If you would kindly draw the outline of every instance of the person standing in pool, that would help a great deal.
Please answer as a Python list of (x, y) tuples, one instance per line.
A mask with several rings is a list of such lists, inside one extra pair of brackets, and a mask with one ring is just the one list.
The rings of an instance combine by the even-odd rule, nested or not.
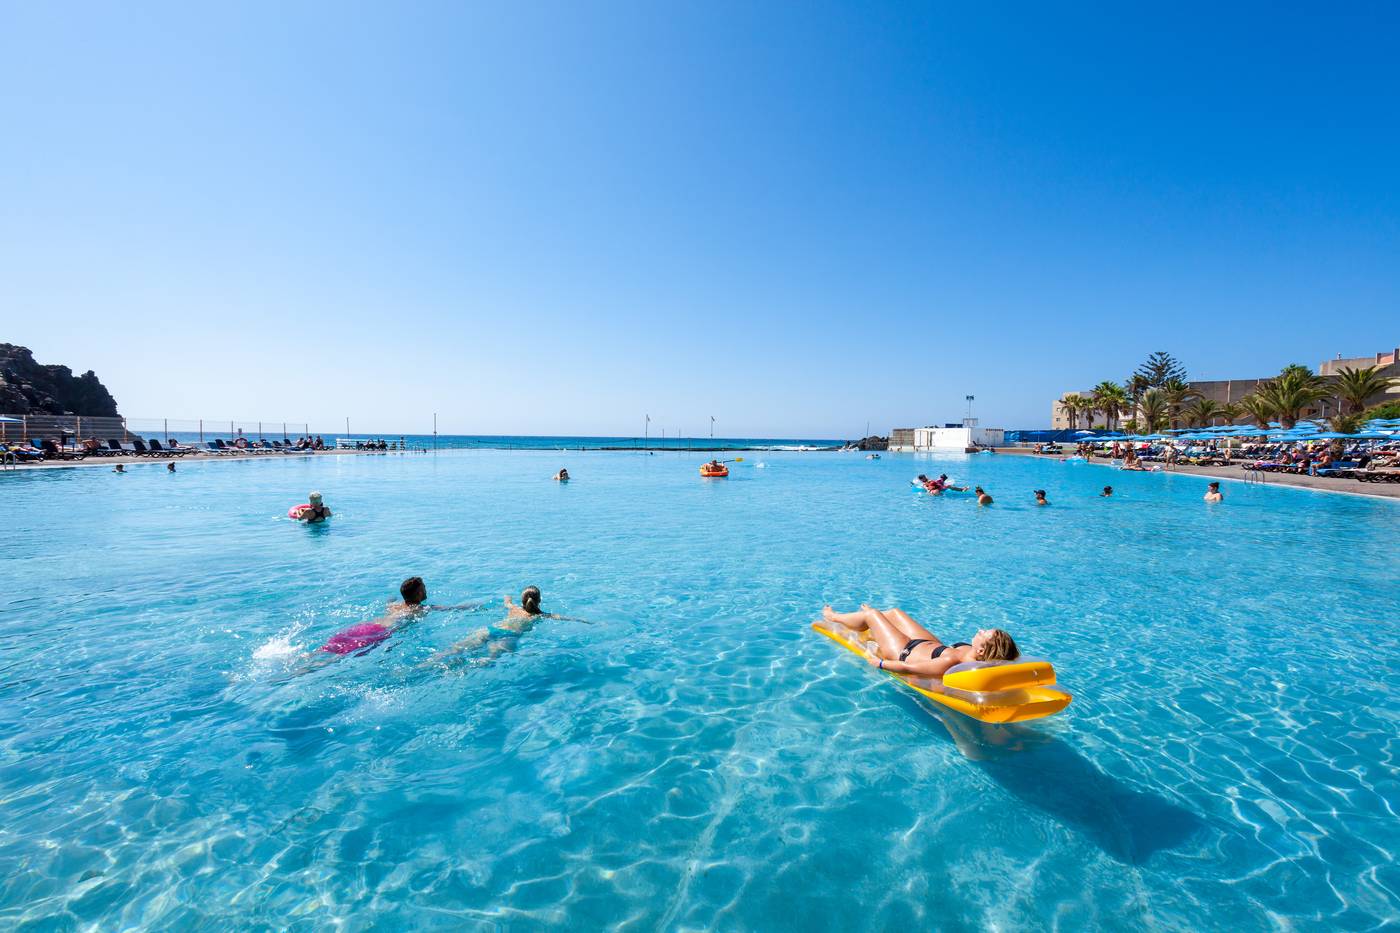
[(993, 504), (993, 499), (989, 494), (984, 491), (982, 487), (978, 486), (974, 489), (977, 496), (977, 502), (979, 506), (983, 506)]
[(1223, 495), (1220, 490), (1220, 486), (1219, 482), (1210, 482), (1206, 493), (1203, 498), (1207, 503), (1218, 503), (1223, 501)]
[(1048, 505), (1047, 495), (1046, 490), (1034, 490), (1035, 502), (1036, 506), (1044, 506)]
[(867, 661), (883, 670), (923, 677), (942, 677), (952, 666), (971, 661), (1014, 661), (1021, 655), (1011, 635), (1000, 629), (982, 629), (975, 634), (972, 643), (945, 644), (901, 609), (877, 610), (863, 604), (857, 612), (838, 613), (829, 606), (823, 607), (822, 618), (829, 625), (838, 625), (854, 633), (863, 633), (877, 645), (873, 651), (867, 650)]
[(507, 652), (515, 650), (521, 637), (541, 619), (549, 619), (559, 621), (580, 621), (556, 614), (542, 612), (541, 604), (541, 590), (535, 586), (529, 586), (522, 592), (519, 606), (508, 596), (504, 599), (505, 617), (493, 625), (482, 628), (444, 650), (436, 653), (429, 659), (428, 663), (443, 663), (459, 655), (485, 647), (485, 661), (490, 661)]
[(296, 514), (296, 519), (308, 523), (319, 523), (332, 516), (331, 510), (323, 504), (321, 492), (314, 491), (309, 493), (307, 505), (301, 507)]
[(559, 482), (567, 482), (571, 479), (567, 470), (568, 469), (563, 468), (552, 478)]

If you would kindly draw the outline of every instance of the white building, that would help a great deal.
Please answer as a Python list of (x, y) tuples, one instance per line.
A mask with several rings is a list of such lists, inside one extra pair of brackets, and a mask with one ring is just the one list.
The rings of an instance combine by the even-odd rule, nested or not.
[[(1004, 446), (1004, 428), (981, 428), (974, 424), (966, 426), (938, 427), (930, 426), (911, 429), (895, 429), (891, 434), (891, 451), (957, 450), (963, 451), (976, 446)], [(897, 447), (896, 440), (901, 442)]]

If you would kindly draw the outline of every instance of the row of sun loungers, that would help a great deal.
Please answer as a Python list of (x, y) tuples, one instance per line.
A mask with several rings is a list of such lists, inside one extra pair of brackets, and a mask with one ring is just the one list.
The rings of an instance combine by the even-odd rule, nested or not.
[(106, 457), (125, 456), (163, 458), (183, 457), (189, 454), (208, 454), (217, 455), (240, 454), (307, 453), (315, 452), (309, 447), (300, 448), (289, 442), (263, 440), (249, 443), (244, 448), (219, 439), (206, 442), (198, 446), (183, 445), (172, 441), (167, 445), (154, 438), (147, 440), (133, 437), (128, 443), (109, 438), (104, 445), (78, 448), (62, 448), (52, 440), (41, 440), (37, 445), (41, 452), (14, 451), (16, 459), (49, 460), (78, 460), (90, 457)]

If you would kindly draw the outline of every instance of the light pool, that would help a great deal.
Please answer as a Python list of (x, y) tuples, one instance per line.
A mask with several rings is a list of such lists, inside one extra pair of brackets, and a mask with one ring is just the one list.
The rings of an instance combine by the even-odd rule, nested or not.
[[(752, 454), (723, 482), (698, 478), (700, 455), (459, 452), (181, 464), (173, 476), (158, 465), (0, 475), (6, 535), (0, 569), (0, 928), (329, 928), (815, 930), (1092, 928), (1367, 929), (1400, 924), (1400, 597), (1396, 503), (1230, 483), (1224, 508), (1203, 505), (1204, 480), (1007, 457), (865, 460), (858, 454)], [(1054, 662), (1075, 704), (1031, 727), (984, 727), (919, 702), (807, 627), (822, 603), (898, 603), (949, 639), (997, 624)], [(499, 616), (495, 610), (433, 615), (380, 649), (298, 677), (290, 654), (376, 613), (410, 573), (425, 576), (433, 603), (485, 600), (540, 584), (547, 608), (592, 622), (545, 622), (494, 665), (443, 670), (417, 667), (430, 653)], [(908, 477), (936, 469), (988, 486), (996, 506), (913, 494)], [(326, 528), (298, 527), (280, 516), (315, 487), (337, 514)], [(1049, 489), (1050, 509), (1029, 505), (1035, 487)], [(576, 477), (567, 487), (548, 480), (562, 464)]]

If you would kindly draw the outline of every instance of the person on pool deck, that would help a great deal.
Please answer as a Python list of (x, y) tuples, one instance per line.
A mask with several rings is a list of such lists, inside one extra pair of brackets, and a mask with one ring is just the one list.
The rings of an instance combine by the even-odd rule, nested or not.
[(1223, 502), (1223, 495), (1220, 490), (1220, 486), (1219, 482), (1212, 482), (1208, 484), (1208, 489), (1204, 497), (1204, 501), (1211, 503)]
[(1111, 497), (1113, 494), (1113, 490), (1112, 486), (1105, 486), (1099, 497)]
[(453, 657), (486, 646), (485, 661), (493, 660), (503, 653), (514, 650), (523, 634), (530, 630), (538, 620), (577, 621), (557, 614), (543, 612), (541, 606), (541, 590), (535, 586), (529, 586), (522, 592), (519, 605), (515, 604), (509, 596), (505, 597), (506, 616), (495, 624), (478, 630), (466, 638), (435, 654), (429, 659), (428, 663), (442, 663)]
[(309, 523), (319, 523), (332, 516), (331, 510), (323, 504), (321, 492), (313, 491), (308, 494), (308, 505), (301, 507), (296, 514), (296, 519)]
[(822, 617), (829, 624), (838, 624), (855, 633), (865, 631), (878, 647), (866, 659), (884, 670), (922, 677), (940, 677), (953, 666), (970, 661), (1014, 661), (1021, 655), (1011, 635), (1000, 629), (982, 629), (975, 634), (972, 643), (945, 644), (901, 609), (878, 610), (863, 605), (859, 611), (839, 614), (829, 606), (823, 608)]
[(1034, 490), (1035, 504), (1038, 506), (1043, 506), (1048, 505), (1047, 494), (1045, 490)]
[(979, 506), (983, 506), (992, 504), (994, 500), (991, 496), (984, 491), (982, 487), (978, 486), (974, 489), (977, 496), (977, 501)]
[(560, 482), (566, 482), (570, 480), (570, 477), (567, 469), (561, 468), (561, 470), (556, 473), (553, 479)]

